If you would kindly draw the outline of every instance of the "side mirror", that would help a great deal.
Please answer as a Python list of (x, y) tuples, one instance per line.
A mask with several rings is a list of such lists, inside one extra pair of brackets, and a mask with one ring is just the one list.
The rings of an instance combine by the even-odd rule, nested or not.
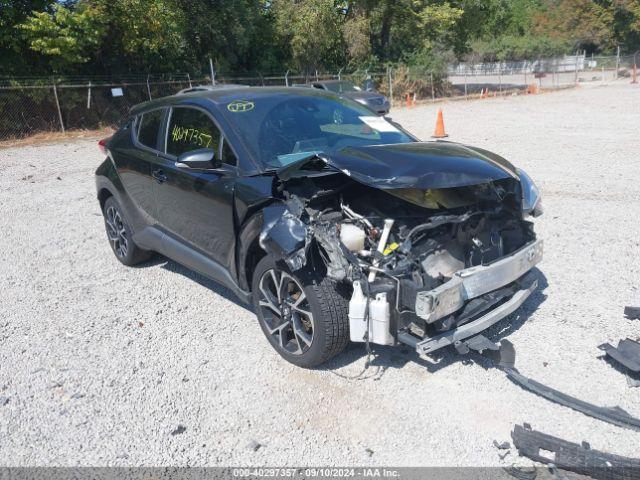
[(198, 149), (181, 154), (178, 158), (176, 163), (176, 167), (199, 170), (209, 170), (221, 167), (221, 162), (215, 158), (215, 151), (212, 149)]

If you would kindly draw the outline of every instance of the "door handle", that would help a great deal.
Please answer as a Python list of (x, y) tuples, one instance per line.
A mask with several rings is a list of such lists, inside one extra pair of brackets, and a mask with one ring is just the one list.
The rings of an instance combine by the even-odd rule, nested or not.
[(154, 169), (152, 172), (152, 177), (159, 183), (163, 183), (167, 181), (167, 177), (162, 170), (158, 169)]

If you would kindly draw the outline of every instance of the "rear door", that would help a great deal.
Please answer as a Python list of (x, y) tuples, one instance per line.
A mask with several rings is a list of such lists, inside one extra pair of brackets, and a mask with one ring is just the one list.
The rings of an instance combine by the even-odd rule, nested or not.
[(126, 208), (133, 218), (134, 229), (138, 230), (142, 227), (156, 223), (157, 217), (156, 204), (153, 191), (152, 166), (157, 161), (161, 127), (166, 113), (166, 108), (159, 108), (137, 116), (133, 121), (130, 141), (124, 141), (113, 150), (113, 156), (117, 172), (124, 186), (128, 199), (122, 199), (127, 203)]
[[(200, 108), (179, 106), (173, 107), (169, 115), (164, 151), (159, 156), (152, 173), (157, 180), (154, 184), (156, 194), (159, 222), (165, 233), (205, 255), (230, 271), (235, 271), (235, 235), (233, 205), (234, 186), (237, 175), (237, 161), (233, 151), (223, 145), (223, 138), (220, 130), (210, 113)], [(216, 171), (197, 171), (176, 167), (177, 157), (183, 153), (203, 148), (210, 148), (215, 150), (216, 157), (226, 162), (223, 168)]]

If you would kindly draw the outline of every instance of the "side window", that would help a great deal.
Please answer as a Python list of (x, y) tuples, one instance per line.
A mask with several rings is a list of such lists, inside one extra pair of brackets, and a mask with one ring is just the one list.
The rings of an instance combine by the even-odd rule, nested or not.
[(157, 144), (158, 134), (164, 113), (164, 109), (157, 110), (154, 110), (143, 114), (138, 120), (138, 129), (137, 136), (138, 140), (141, 144), (150, 148), (157, 149)]
[(223, 136), (222, 143), (222, 159), (221, 157), (222, 162), (233, 166), (237, 166), (237, 159), (227, 140)]
[(191, 108), (176, 107), (172, 111), (167, 134), (167, 153), (173, 155), (178, 156), (186, 152), (204, 148), (213, 149), (218, 155), (220, 140), (220, 132), (211, 119), (203, 112), (199, 110)]

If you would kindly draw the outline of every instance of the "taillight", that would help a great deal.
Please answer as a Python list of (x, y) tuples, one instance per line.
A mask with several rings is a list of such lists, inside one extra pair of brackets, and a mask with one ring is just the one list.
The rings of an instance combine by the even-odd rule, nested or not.
[(106, 137), (108, 138), (101, 139), (98, 143), (98, 145), (100, 149), (103, 154), (107, 154), (107, 142), (112, 138), (110, 137)]

